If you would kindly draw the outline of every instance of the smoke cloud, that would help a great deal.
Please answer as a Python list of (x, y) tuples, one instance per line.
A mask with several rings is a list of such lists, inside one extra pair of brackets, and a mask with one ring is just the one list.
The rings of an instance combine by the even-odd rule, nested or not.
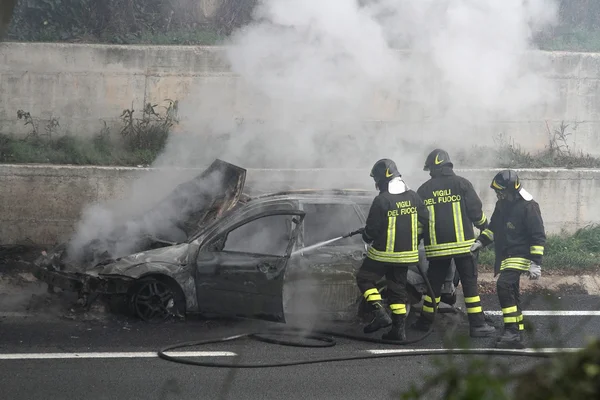
[[(513, 121), (540, 120), (554, 97), (555, 89), (546, 77), (544, 59), (531, 52), (533, 34), (557, 22), (557, 3), (553, 0), (514, 0), (492, 1), (464, 0), (326, 0), (261, 0), (255, 10), (254, 21), (235, 32), (223, 47), (223, 55), (236, 77), (208, 76), (196, 92), (181, 102), (180, 109), (183, 124), (178, 133), (171, 136), (164, 152), (153, 167), (207, 167), (216, 157), (246, 168), (365, 168), (365, 174), (353, 178), (352, 187), (374, 188), (367, 171), (380, 158), (394, 158), (409, 187), (415, 188), (427, 178), (422, 168), (426, 154), (438, 145), (450, 151), (478, 144), (490, 144), (493, 135), (505, 129)], [(160, 175), (150, 174), (127, 201), (120, 203), (120, 212), (88, 209), (75, 235), (78, 244), (101, 232), (109, 232), (132, 211), (141, 211), (139, 199), (157, 201), (174, 187)], [(318, 184), (341, 187), (342, 183), (336, 180)], [(135, 235), (139, 227), (129, 226), (128, 231)], [(177, 214), (176, 207), (165, 214)]]
[(492, 135), (509, 128), (512, 121), (540, 120), (556, 90), (544, 74), (547, 65), (531, 51), (533, 34), (557, 22), (557, 3), (551, 0), (478, 1), (474, 0), (364, 1), (332, 0), (263, 0), (258, 3), (253, 22), (237, 31), (225, 45), (225, 56), (239, 82), (203, 87), (196, 97), (182, 102), (181, 113), (187, 119), (183, 128), (190, 134), (174, 136), (159, 164), (207, 162), (217, 156), (252, 168), (310, 168), (315, 167), (368, 168), (380, 157), (394, 158), (405, 174), (418, 173), (427, 152), (439, 145), (451, 150), (475, 144), (490, 144)]

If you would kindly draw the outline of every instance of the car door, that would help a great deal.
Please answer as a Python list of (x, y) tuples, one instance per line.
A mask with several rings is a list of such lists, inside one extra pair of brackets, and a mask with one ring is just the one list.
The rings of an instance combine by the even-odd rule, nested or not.
[(283, 301), (283, 290), (284, 278), (289, 258), (298, 236), (304, 217), (304, 211), (287, 209), (262, 212), (230, 224), (205, 240), (196, 256), (195, 280), (199, 309), (205, 312), (284, 322)]
[(318, 310), (319, 313), (343, 313), (353, 309), (360, 295), (356, 283), (356, 274), (366, 254), (364, 243), (360, 235), (341, 239), (309, 251), (303, 251), (303, 249), (361, 228), (364, 224), (357, 207), (353, 202), (336, 199), (309, 199), (301, 202), (301, 208), (306, 214), (302, 226), (302, 233), (299, 239), (298, 262), (302, 267), (288, 271), (287, 281), (295, 283), (289, 285), (289, 295), (291, 299), (289, 309), (301, 313), (308, 309)]

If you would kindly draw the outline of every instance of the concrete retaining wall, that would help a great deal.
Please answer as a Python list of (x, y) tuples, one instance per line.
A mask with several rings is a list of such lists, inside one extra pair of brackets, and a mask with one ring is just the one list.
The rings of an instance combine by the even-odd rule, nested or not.
[[(28, 239), (38, 243), (49, 245), (65, 239), (71, 234), (85, 206), (94, 203), (120, 199), (133, 198), (138, 200), (129, 203), (129, 211), (139, 211), (168, 192), (179, 183), (197, 174), (198, 170), (158, 170), (129, 168), (54, 166), (41, 165), (0, 165), (0, 244), (18, 243)], [(553, 234), (564, 229), (571, 232), (590, 223), (600, 223), (600, 207), (596, 204), (600, 194), (600, 170), (573, 170), (550, 169), (546, 170), (519, 170), (525, 186), (540, 203), (547, 231)], [(372, 189), (372, 183), (363, 170), (254, 170), (248, 170), (247, 186), (260, 189), (260, 182), (269, 182), (280, 186), (288, 183), (293, 188), (325, 187), (335, 179), (338, 187)], [(470, 179), (483, 200), (485, 212), (490, 216), (496, 197), (488, 185), (496, 170), (457, 170), (458, 173)], [(423, 181), (415, 181), (407, 179), (409, 185), (416, 188)]]
[[(163, 104), (166, 98), (191, 103), (195, 127), (205, 118), (210, 119), (217, 111), (229, 121), (252, 121), (269, 119), (270, 105), (267, 99), (231, 72), (222, 48), (186, 46), (131, 46), (60, 44), (51, 43), (0, 43), (0, 132), (26, 135), (30, 128), (17, 119), (17, 109), (28, 110), (35, 119), (39, 119), (41, 132), (49, 119), (58, 118), (61, 132), (79, 135), (97, 134), (102, 128), (104, 120), (110, 125), (117, 122), (123, 110), (131, 107), (140, 111), (147, 102)], [(483, 126), (475, 124), (461, 129), (469, 137), (475, 134), (480, 138), (503, 132), (518, 138), (518, 142), (525, 147), (538, 149), (547, 144), (547, 128), (556, 129), (562, 120), (569, 124), (571, 149), (600, 154), (600, 137), (597, 133), (600, 126), (600, 55), (592, 53), (532, 52), (532, 65), (541, 57), (547, 66), (543, 73), (555, 83), (558, 101), (552, 104), (540, 104), (535, 116), (526, 115), (520, 120), (498, 121)], [(392, 132), (418, 132), (427, 122), (419, 117), (422, 113), (405, 104), (376, 93), (366, 122), (375, 126), (360, 129), (383, 132), (382, 123)], [(188, 116), (182, 115), (182, 122)]]

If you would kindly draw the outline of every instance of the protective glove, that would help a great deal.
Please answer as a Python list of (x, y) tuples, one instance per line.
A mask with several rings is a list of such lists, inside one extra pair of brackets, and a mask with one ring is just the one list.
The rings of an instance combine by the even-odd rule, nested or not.
[(536, 280), (540, 278), (541, 276), (541, 266), (537, 264), (532, 261), (530, 265), (530, 268), (528, 272), (529, 278), (531, 280)]
[(473, 254), (474, 253), (480, 250), (483, 246), (482, 242), (481, 242), (478, 240), (476, 240), (472, 245), (470, 248), (470, 250)]
[(361, 228), (360, 231), (362, 239), (366, 244), (368, 244), (372, 243), (373, 239), (374, 238), (369, 237), (366, 233), (365, 228)]

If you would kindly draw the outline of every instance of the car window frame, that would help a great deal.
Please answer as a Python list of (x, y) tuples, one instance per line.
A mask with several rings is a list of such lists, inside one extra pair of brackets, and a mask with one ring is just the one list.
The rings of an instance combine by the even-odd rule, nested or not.
[[(282, 209), (263, 211), (245, 217), (241, 217), (233, 222), (207, 236), (200, 245), (194, 257), (195, 261), (198, 257), (199, 253), (203, 251), (212, 251), (220, 253), (241, 254), (256, 255), (260, 256), (284, 258), (289, 258), (294, 247), (295, 247), (304, 218), (306, 214), (304, 211), (294, 208)], [(255, 220), (266, 217), (276, 215), (286, 215), (300, 217), (300, 221), (296, 223), (296, 227), (292, 227), (291, 235), (287, 247), (283, 256), (270, 254), (246, 252), (241, 252), (218, 250), (205, 250), (212, 244), (217, 242), (232, 231)]]
[[(350, 205), (353, 207), (357, 217), (363, 227), (366, 220), (366, 215), (364, 218), (357, 202), (353, 200), (349, 199), (330, 198), (324, 197), (326, 198), (319, 198), (301, 199), (299, 203), (299, 208), (306, 213), (304, 206), (306, 204), (332, 204), (341, 205), (343, 204)], [(297, 242), (297, 249), (300, 250), (306, 247), (304, 239), (305, 239), (305, 225), (303, 222), (303, 225), (299, 231)], [(361, 228), (360, 226), (355, 229)]]

